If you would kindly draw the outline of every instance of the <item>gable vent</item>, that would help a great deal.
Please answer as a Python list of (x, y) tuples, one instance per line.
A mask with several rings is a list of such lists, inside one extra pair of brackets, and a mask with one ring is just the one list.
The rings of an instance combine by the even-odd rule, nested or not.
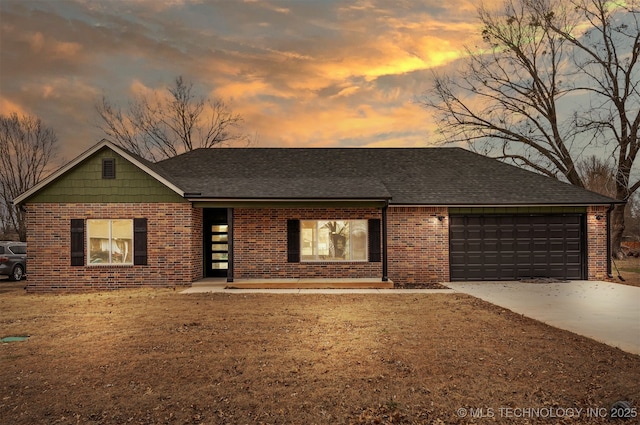
[(115, 162), (115, 158), (103, 158), (102, 161), (102, 178), (105, 179), (115, 179), (116, 175)]

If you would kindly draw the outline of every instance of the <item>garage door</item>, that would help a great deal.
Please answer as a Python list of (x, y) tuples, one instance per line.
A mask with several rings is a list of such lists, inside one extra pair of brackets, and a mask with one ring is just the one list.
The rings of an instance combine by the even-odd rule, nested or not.
[(584, 214), (543, 214), (539, 215), (450, 215), (450, 277), (452, 281), (471, 280), (509, 280), (542, 277), (578, 280), (584, 278), (586, 261), (585, 248)]

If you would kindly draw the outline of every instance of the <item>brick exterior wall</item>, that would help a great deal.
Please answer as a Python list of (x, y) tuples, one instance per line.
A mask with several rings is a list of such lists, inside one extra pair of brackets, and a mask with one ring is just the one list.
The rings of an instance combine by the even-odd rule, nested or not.
[(382, 277), (382, 262), (373, 263), (360, 261), (346, 262), (309, 262), (289, 263), (287, 252), (287, 219), (312, 220), (336, 220), (381, 218), (381, 210), (373, 208), (368, 209), (354, 208), (337, 208), (265, 209), (244, 209), (236, 208), (233, 214), (233, 230), (234, 278), (361, 278)]
[[(27, 205), (28, 278), (26, 284), (29, 292), (106, 290), (144, 286), (157, 287), (188, 286), (193, 281), (202, 277), (203, 268), (202, 229), (202, 210), (194, 208), (188, 203), (139, 203), (71, 204), (39, 203)], [(70, 253), (70, 219), (119, 219), (147, 218), (147, 265), (71, 266)], [(85, 254), (86, 250), (86, 227), (85, 223)]]
[[(328, 278), (382, 277), (382, 263), (354, 262), (337, 263), (333, 262), (287, 263), (287, 220), (358, 219), (382, 218), (381, 209), (234, 209), (234, 278)], [(414, 283), (441, 282), (448, 280), (449, 273), (448, 252), (448, 225), (446, 208), (388, 208), (388, 276), (398, 286)], [(436, 218), (440, 215), (446, 218), (441, 222)]]
[[(93, 204), (71, 203), (65, 204), (39, 203), (27, 205), (28, 278), (26, 282), (28, 292), (105, 290), (145, 286), (158, 287), (186, 286), (203, 277), (203, 210), (188, 203), (147, 203)], [(234, 278), (377, 278), (382, 276), (382, 262), (311, 262), (289, 263), (287, 259), (287, 220), (370, 219), (382, 219), (382, 211), (377, 208), (267, 208), (263, 209), (235, 208), (233, 215)], [(408, 207), (388, 207), (388, 276), (398, 286), (416, 283), (449, 282), (449, 242), (447, 208)], [(81, 218), (129, 219), (141, 217), (148, 219), (148, 265), (70, 266), (70, 220)], [(607, 274), (606, 219), (607, 206), (587, 208), (587, 228), (588, 280), (604, 280)], [(601, 215), (603, 219), (597, 220), (595, 215)]]
[[(447, 208), (395, 207), (389, 207), (388, 212), (388, 258), (389, 278), (398, 286), (419, 283), (444, 282), (449, 281), (449, 248), (448, 215)], [(443, 221), (438, 220), (438, 216), (444, 216)]]
[[(588, 280), (603, 280), (607, 279), (607, 242), (606, 238), (607, 228), (607, 206), (593, 206), (587, 208), (587, 244)], [(600, 220), (595, 217), (600, 215)]]

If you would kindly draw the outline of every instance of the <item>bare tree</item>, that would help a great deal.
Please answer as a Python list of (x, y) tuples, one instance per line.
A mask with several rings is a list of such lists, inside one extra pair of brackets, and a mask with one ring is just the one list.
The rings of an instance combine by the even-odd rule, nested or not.
[(625, 240), (636, 242), (636, 243), (640, 242), (640, 199), (639, 192), (635, 192), (630, 198), (628, 202), (628, 206), (625, 212), (625, 231), (624, 236)]
[(31, 116), (14, 114), (8, 116), (0, 115), (0, 200), (3, 204), (3, 217), (6, 222), (4, 227), (15, 230), (22, 241), (26, 241), (26, 226), (24, 212), (13, 205), (13, 199), (29, 189), (41, 180), (50, 170), (52, 160), (56, 157), (57, 137), (52, 129), (44, 125), (40, 119)]
[[(640, 12), (636, 0), (617, 2), (602, 0), (509, 0), (502, 12), (494, 12), (482, 7), (478, 9), (483, 39), (489, 49), (468, 51), (466, 66), (455, 76), (435, 76), (433, 89), (419, 100), (423, 106), (437, 112), (441, 133), (450, 142), (467, 141), (475, 151), (584, 187), (585, 183), (576, 165), (587, 148), (600, 150), (603, 157), (613, 156), (615, 160), (615, 198), (625, 201), (640, 187), (640, 181), (632, 179), (632, 169), (639, 149), (638, 130), (640, 126), (640, 75), (638, 60), (640, 53)], [(624, 205), (617, 205), (612, 213), (612, 248), (615, 255), (620, 254), (620, 244), (624, 228)]]
[[(612, 161), (606, 161), (593, 155), (580, 160), (577, 166), (578, 170), (586, 189), (611, 197), (616, 197), (616, 168)], [(640, 196), (640, 192), (636, 191), (628, 200), (625, 212), (625, 228), (623, 236), (624, 240), (640, 242)]]
[(593, 155), (580, 160), (577, 165), (577, 169), (585, 188), (609, 197), (615, 197), (616, 191), (616, 169), (613, 164)]
[(129, 102), (128, 110), (124, 112), (105, 97), (95, 106), (102, 123), (98, 126), (111, 141), (140, 156), (153, 161), (164, 159), (199, 148), (208, 148), (232, 141), (249, 141), (249, 137), (238, 131), (243, 120), (241, 116), (232, 112), (228, 105), (219, 99), (212, 99), (201, 96), (194, 92), (193, 83), (186, 83), (180, 75), (175, 81), (173, 86), (168, 88), (168, 96), (138, 96)]

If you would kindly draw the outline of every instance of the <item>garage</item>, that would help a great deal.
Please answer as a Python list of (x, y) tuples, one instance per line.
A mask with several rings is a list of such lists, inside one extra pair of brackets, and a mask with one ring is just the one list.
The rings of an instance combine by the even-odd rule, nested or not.
[(586, 279), (586, 232), (585, 215), (580, 213), (573, 214), (488, 214), (483, 215), (463, 214), (450, 214), (449, 240), (450, 244), (450, 277), (452, 281), (489, 280), (512, 280), (532, 278), (552, 278), (574, 280)]

